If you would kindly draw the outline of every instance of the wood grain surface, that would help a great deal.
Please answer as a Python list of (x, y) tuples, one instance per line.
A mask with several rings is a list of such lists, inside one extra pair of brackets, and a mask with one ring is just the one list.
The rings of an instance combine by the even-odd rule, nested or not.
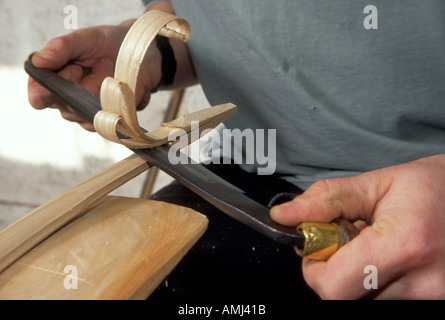
[[(208, 222), (206, 217), (190, 209), (165, 203), (141, 199), (114, 197), (107, 197), (103, 203), (56, 233), (29, 252), (0, 274), (0, 299), (75, 300), (93, 299), (98, 300), (145, 299), (153, 292), (206, 230)], [(76, 273), (67, 271), (66, 266), (76, 267)], [(77, 289), (66, 289), (66, 284), (70, 287), (77, 283)]]
[(74, 186), (37, 208), (8, 227), (0, 232), (0, 273), (11, 264), (55, 231), (61, 228), (69, 222), (77, 218), (96, 205), (106, 196), (120, 186), (147, 170), (150, 166), (147, 162), (136, 155), (132, 155), (125, 159)]

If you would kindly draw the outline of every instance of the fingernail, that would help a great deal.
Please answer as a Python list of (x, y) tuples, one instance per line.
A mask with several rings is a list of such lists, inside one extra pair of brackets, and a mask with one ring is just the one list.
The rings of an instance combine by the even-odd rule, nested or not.
[(292, 206), (296, 206), (298, 205), (300, 201), (298, 197), (294, 198), (293, 200), (286, 202), (282, 204), (281, 205), (281, 206), (288, 207)]
[(273, 207), (272, 207), (270, 211), (270, 215), (273, 217), (276, 217), (280, 215), (281, 211), (280, 206), (275, 206)]
[(285, 209), (298, 206), (299, 202), (300, 202), (298, 198), (296, 198), (290, 201), (286, 202), (285, 202), (274, 207), (278, 208), (281, 208), (285, 210)]
[(271, 208), (271, 212), (273, 212), (273, 214), (278, 214), (278, 215), (284, 210), (291, 207), (295, 207), (296, 206), (296, 202), (295, 200), (291, 200), (293, 201), (286, 202), (279, 205), (277, 205)]
[(53, 61), (56, 60), (56, 55), (52, 52), (48, 50), (42, 50), (35, 54), (38, 56), (44, 59), (49, 61)]
[(296, 203), (294, 201), (290, 201), (285, 203), (284, 203), (278, 206), (278, 207), (285, 208), (292, 207), (296, 206)]

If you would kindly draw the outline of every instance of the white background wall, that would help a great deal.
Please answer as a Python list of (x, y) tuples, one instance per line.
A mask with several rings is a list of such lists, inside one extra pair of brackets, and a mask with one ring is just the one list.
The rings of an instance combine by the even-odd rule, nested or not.
[[(0, 230), (4, 228), (34, 208), (74, 185), (129, 155), (129, 151), (123, 147), (104, 140), (97, 134), (84, 131), (81, 127), (63, 120), (56, 110), (35, 111), (29, 104), (27, 98), (27, 76), (23, 69), (23, 63), (29, 54), (42, 48), (50, 38), (71, 32), (64, 28), (64, 8), (68, 5), (74, 5), (78, 8), (79, 28), (104, 24), (116, 24), (131, 18), (137, 18), (145, 11), (139, 0), (43, 0), (36, 1), (26, 0), (0, 0)], [(153, 96), (149, 106), (140, 116), (140, 121), (143, 126), (149, 127), (162, 121), (162, 116), (169, 100), (169, 93), (163, 91)], [(209, 106), (200, 88), (197, 86), (188, 90), (180, 112), (182, 113)], [(125, 196), (138, 197), (145, 179), (145, 174), (112, 193)], [(159, 188), (171, 180), (165, 175), (161, 175), (155, 188)]]

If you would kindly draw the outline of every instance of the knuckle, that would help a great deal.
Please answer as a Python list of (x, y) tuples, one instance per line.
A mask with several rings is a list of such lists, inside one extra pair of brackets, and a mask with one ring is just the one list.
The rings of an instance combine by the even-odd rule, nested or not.
[(340, 210), (342, 206), (342, 202), (349, 192), (346, 185), (342, 185), (335, 179), (330, 180), (323, 180), (315, 182), (303, 195), (302, 199), (316, 199), (320, 202), (318, 204), (336, 211)]
[(350, 189), (357, 187), (355, 183), (350, 179), (346, 178), (338, 178), (334, 179), (320, 180), (314, 183), (308, 188), (307, 192), (311, 194), (318, 195), (326, 195), (334, 198), (338, 196), (342, 195), (346, 193), (350, 193)]
[(312, 197), (316, 196), (317, 197), (323, 195), (329, 194), (331, 193), (333, 188), (332, 183), (331, 181), (327, 180), (321, 180), (312, 184), (303, 195), (304, 196)]
[(330, 182), (327, 180), (320, 180), (311, 185), (308, 190), (320, 192), (326, 192), (330, 190)]
[(60, 113), (62, 118), (65, 120), (70, 121), (71, 117), (69, 116), (71, 115), (66, 112), (62, 111)]

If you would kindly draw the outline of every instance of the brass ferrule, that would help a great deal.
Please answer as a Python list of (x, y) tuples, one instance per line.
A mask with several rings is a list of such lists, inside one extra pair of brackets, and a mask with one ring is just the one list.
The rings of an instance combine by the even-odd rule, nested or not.
[(343, 220), (335, 220), (331, 223), (317, 222), (305, 222), (300, 224), (297, 229), (302, 232), (305, 238), (304, 248), (295, 247), (296, 253), (302, 257), (306, 257), (317, 260), (326, 260), (335, 253), (338, 249), (351, 240), (358, 234), (358, 230), (350, 222)]

